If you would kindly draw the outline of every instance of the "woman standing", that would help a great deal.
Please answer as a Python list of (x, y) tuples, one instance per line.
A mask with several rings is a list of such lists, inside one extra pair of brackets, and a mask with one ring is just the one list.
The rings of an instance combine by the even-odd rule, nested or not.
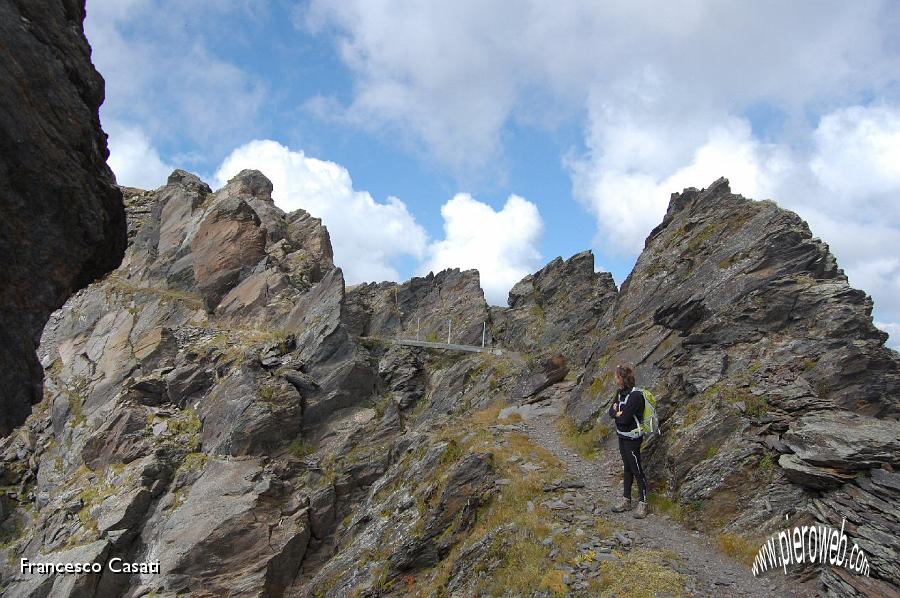
[(640, 451), (643, 438), (642, 424), (645, 400), (642, 391), (635, 389), (635, 370), (631, 365), (621, 364), (615, 368), (615, 379), (618, 389), (608, 413), (615, 421), (620, 452), (623, 462), (623, 500), (612, 508), (613, 512), (622, 512), (632, 508), (631, 493), (633, 480), (637, 482), (639, 497), (639, 503), (633, 515), (636, 518), (644, 518), (647, 513), (647, 481), (642, 467)]

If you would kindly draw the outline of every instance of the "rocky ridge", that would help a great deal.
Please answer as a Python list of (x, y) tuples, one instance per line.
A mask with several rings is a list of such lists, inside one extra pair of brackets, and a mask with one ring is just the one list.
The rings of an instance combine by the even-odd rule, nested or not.
[(84, 0), (43, 1), (11, 0), (0, 5), (0, 159), (0, 255), (0, 381), (0, 436), (4, 436), (26, 419), (33, 405), (42, 399), (42, 370), (35, 354), (41, 332), (51, 312), (59, 308), (71, 294), (117, 266), (126, 247), (125, 220), (121, 196), (107, 163), (106, 137), (100, 126), (98, 110), (104, 96), (104, 82), (91, 63), (90, 49), (83, 32)]
[(754, 201), (732, 194), (723, 178), (704, 189), (673, 194), (664, 221), (651, 232), (635, 267), (601, 321), (584, 373), (568, 407), (572, 418), (587, 427), (602, 400), (613, 392), (611, 368), (617, 360), (637, 363), (642, 383), (659, 395), (663, 434), (649, 444), (649, 464), (663, 494), (715, 529), (744, 534), (760, 545), (765, 531), (818, 521), (834, 526), (847, 517), (847, 527), (869, 555), (879, 581), (825, 571), (825, 581), (840, 594), (890, 594), (899, 584), (896, 543), (885, 540), (900, 533), (893, 469), (900, 464), (900, 362), (896, 353), (883, 346), (887, 336), (872, 325), (872, 299), (851, 287), (825, 244), (812, 236), (803, 220), (770, 201)]
[[(838, 512), (873, 561), (871, 579), (823, 570), (828, 590), (837, 596), (895, 591), (896, 482), (898, 361), (871, 322), (871, 300), (850, 288), (822, 241), (814, 240), (802, 220), (770, 203), (732, 196), (725, 181), (674, 195), (664, 222), (652, 233), (633, 273), (618, 292), (608, 274), (596, 273), (589, 252), (553, 262), (513, 287), (508, 308), (487, 307), (475, 271), (450, 270), (400, 283), (367, 284), (346, 288), (322, 223), (302, 210), (286, 214), (273, 205), (271, 183), (258, 171), (243, 171), (215, 193), (196, 176), (177, 170), (155, 191), (125, 189), (129, 246), (120, 268), (76, 295), (48, 323), (39, 349), (47, 380), (45, 397), (24, 425), (1, 443), (3, 498), (0, 504), (0, 588), (9, 596), (84, 595), (398, 596), (403, 595), (595, 595), (614, 587), (614, 577), (597, 552), (634, 562), (652, 579), (675, 580), (685, 588), (704, 586), (657, 546), (631, 553), (631, 543), (575, 542), (559, 532), (568, 493), (558, 450), (548, 450), (520, 424), (520, 413), (540, 413), (546, 403), (565, 404), (571, 422), (559, 431), (570, 443), (610, 436), (593, 418), (611, 392), (611, 369), (620, 359), (637, 362), (642, 381), (659, 395), (665, 433), (647, 447), (657, 496), (683, 513), (697, 514), (704, 531), (761, 544), (756, 534), (817, 517), (832, 525)], [(19, 556), (39, 557), (160, 562), (161, 574), (26, 577), (15, 568)], [(490, 341), (507, 348), (503, 355), (445, 353), (393, 344), (395, 337), (443, 338), (450, 318), (455, 342), (480, 344), (485, 321)], [(598, 503), (590, 512), (603, 536), (627, 535)], [(846, 428), (866, 442), (847, 442)]]

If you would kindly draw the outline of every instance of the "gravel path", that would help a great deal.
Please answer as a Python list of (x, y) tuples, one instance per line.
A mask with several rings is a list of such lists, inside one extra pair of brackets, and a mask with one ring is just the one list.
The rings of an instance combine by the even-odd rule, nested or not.
[[(596, 461), (585, 460), (562, 443), (557, 427), (559, 404), (547, 403), (532, 411), (526, 410), (522, 424), (533, 441), (551, 451), (566, 467), (560, 478), (584, 483), (584, 488), (564, 489), (548, 495), (549, 505), (568, 533), (574, 534), (582, 551), (593, 550), (599, 554), (598, 560), (611, 559), (610, 550), (648, 549), (663, 552), (663, 565), (685, 576), (687, 593), (692, 596), (812, 597), (820, 594), (805, 587), (798, 587), (796, 579), (786, 578), (779, 572), (771, 571), (756, 579), (747, 566), (725, 556), (711, 539), (686, 528), (663, 515), (651, 514), (644, 520), (634, 519), (630, 512), (619, 514), (611, 512), (610, 508), (621, 495), (621, 462), (617, 451), (611, 443)], [(589, 563), (572, 569), (568, 576), (569, 587), (577, 593), (586, 595), (589, 579), (598, 575), (597, 567)], [(611, 523), (617, 529), (611, 538), (603, 538), (593, 528), (598, 515)]]

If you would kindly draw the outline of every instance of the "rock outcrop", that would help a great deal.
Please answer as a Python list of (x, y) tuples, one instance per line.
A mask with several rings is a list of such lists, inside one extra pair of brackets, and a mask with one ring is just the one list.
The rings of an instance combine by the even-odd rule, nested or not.
[[(873, 326), (871, 298), (851, 287), (825, 244), (812, 236), (803, 220), (770, 201), (754, 201), (732, 194), (722, 178), (705, 189), (673, 194), (664, 221), (651, 232), (635, 267), (597, 327), (600, 331), (568, 410), (576, 421), (586, 424), (613, 393), (613, 368), (618, 361), (637, 364), (639, 384), (653, 389), (659, 399), (663, 434), (649, 442), (649, 465), (659, 490), (719, 529), (752, 536), (784, 526), (786, 515), (803, 523), (817, 516), (825, 523), (840, 525), (841, 513), (847, 513), (850, 532), (862, 538), (879, 580), (864, 580), (881, 589), (900, 585), (896, 571), (897, 547), (881, 540), (900, 533), (900, 515), (890, 489), (869, 481), (900, 464), (900, 359), (883, 345), (887, 336)], [(836, 508), (847, 493), (860, 497), (854, 508)], [(842, 580), (847, 587), (864, 582), (859, 576)]]
[[(399, 337), (439, 342), (476, 345), (481, 345), (485, 322), (489, 324), (490, 314), (481, 289), (479, 273), (475, 270), (452, 269), (415, 278), (401, 284), (389, 282), (360, 284), (351, 288), (348, 293), (347, 312), (350, 329), (361, 336), (384, 337)], [(491, 343), (492, 337), (487, 335), (486, 342)]]
[(0, 263), (0, 387), (0, 437), (7, 434), (26, 419), (33, 404), (42, 399), (42, 373), (36, 354), (38, 340), (49, 315), (75, 291), (117, 266), (125, 249), (125, 221), (120, 192), (106, 163), (106, 138), (99, 124), (98, 110), (104, 95), (103, 81), (90, 62), (90, 49), (83, 33), (84, 1), (36, 2), (28, 0), (12, 0), (0, 6), (0, 81), (0, 213)]
[(495, 338), (504, 346), (525, 353), (561, 354), (572, 362), (583, 363), (585, 356), (581, 353), (588, 347), (601, 319), (616, 299), (617, 289), (610, 273), (594, 271), (594, 256), (589, 250), (565, 260), (557, 258), (532, 275), (528, 275), (510, 290), (507, 308), (492, 308)]

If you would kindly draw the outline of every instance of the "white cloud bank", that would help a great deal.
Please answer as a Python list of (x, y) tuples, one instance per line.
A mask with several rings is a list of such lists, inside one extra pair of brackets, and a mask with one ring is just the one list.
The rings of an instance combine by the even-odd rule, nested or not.
[[(896, 81), (900, 44), (894, 32), (900, 27), (900, 14), (890, 0), (857, 3), (811, 0), (753, 6), (739, 0), (708, 3), (686, 0), (661, 3), (655, 0), (595, 2), (525, 0), (514, 4), (500, 0), (461, 0), (453, 3), (313, 0), (300, 14), (301, 28), (337, 34), (337, 50), (355, 77), (355, 95), (345, 109), (347, 118), (369, 128), (393, 127), (422, 143), (446, 164), (490, 163), (501, 149), (501, 131), (511, 120), (551, 125), (561, 118), (578, 117), (591, 98), (600, 99), (614, 110), (645, 102), (644, 94), (663, 97), (653, 105), (653, 112), (666, 120), (738, 110), (766, 101), (799, 117), (811, 102), (856, 103), (861, 96)], [(697, 143), (691, 135), (679, 144)]]
[(900, 7), (887, 0), (859, 3), (807, 1), (761, 5), (732, 0), (717, 2), (519, 2), (392, 3), (351, 0), (338, 3), (314, 0), (300, 19), (309, 30), (336, 33), (342, 59), (355, 76), (355, 95), (343, 109), (343, 118), (373, 131), (392, 129), (427, 148), (434, 159), (453, 168), (492, 165), (501, 157), (503, 129), (513, 123), (552, 127), (561, 120), (586, 118), (585, 151), (566, 157), (575, 196), (597, 219), (595, 245), (604, 252), (634, 256), (664, 212), (670, 193), (688, 186), (704, 187), (720, 176), (729, 177), (734, 191), (756, 198), (772, 198), (809, 220), (813, 233), (828, 241), (853, 284), (872, 294), (881, 321), (900, 322), (900, 272), (894, 253), (900, 245), (900, 36)]
[(146, 134), (139, 127), (126, 125), (113, 121), (104, 124), (104, 129), (109, 137), (108, 143), (110, 152), (109, 165), (115, 174), (118, 184), (145, 189), (153, 189), (165, 183), (168, 176), (175, 168), (164, 162)]
[(495, 211), (492, 207), (473, 198), (469, 194), (459, 193), (440, 208), (444, 222), (445, 239), (431, 243), (428, 249), (428, 257), (421, 271), (437, 271), (447, 268), (458, 267), (462, 269), (477, 268), (481, 276), (481, 283), (489, 303), (496, 305), (506, 305), (508, 292), (513, 285), (540, 266), (541, 256), (537, 249), (543, 230), (543, 223), (536, 205), (519, 196), (511, 195), (501, 210)]
[(536, 206), (521, 197), (511, 196), (499, 212), (465, 194), (458, 194), (441, 207), (446, 238), (429, 243), (426, 233), (400, 199), (390, 196), (385, 203), (378, 203), (368, 192), (355, 190), (348, 170), (336, 163), (313, 158), (271, 140), (255, 140), (233, 151), (224, 161), (215, 175), (216, 187), (221, 186), (242, 169), (253, 168), (262, 171), (273, 183), (273, 198), (278, 206), (288, 212), (301, 207), (322, 220), (331, 234), (336, 264), (344, 270), (349, 283), (399, 279), (400, 275), (393, 264), (397, 259), (411, 258), (417, 261), (421, 273), (455, 267), (476, 268), (480, 271), (482, 286), (489, 301), (504, 304), (510, 287), (539, 264), (540, 256), (536, 248), (542, 229), (542, 222)]
[(376, 280), (395, 280), (400, 276), (390, 261), (403, 256), (423, 258), (428, 238), (423, 228), (417, 224), (404, 203), (392, 196), (384, 203), (376, 202), (368, 192), (354, 190), (349, 172), (338, 164), (306, 156), (303, 151), (294, 151), (272, 140), (255, 140), (234, 150), (223, 162), (215, 176), (216, 187), (220, 187), (241, 170), (249, 168), (262, 171), (273, 183), (273, 198), (278, 206), (287, 212), (301, 207), (319, 219), (328, 227), (334, 249), (336, 264), (343, 269), (349, 283)]
[(888, 342), (888, 346), (896, 350), (900, 351), (900, 323), (891, 322), (891, 323), (880, 322), (876, 321), (875, 324), (878, 328), (889, 334), (890, 338)]
[[(203, 28), (223, 17), (237, 15), (251, 21), (255, 12), (266, 8), (239, 2), (218, 2), (211, 0), (88, 0), (86, 8), (85, 33), (92, 47), (92, 61), (106, 79), (105, 100), (101, 110), (103, 121), (114, 120), (152, 133), (153, 141), (172, 140), (189, 141), (221, 156), (260, 120), (262, 106), (266, 96), (266, 86), (261, 78), (212, 53), (203, 35)], [(228, 33), (240, 40), (240, 31)]]

